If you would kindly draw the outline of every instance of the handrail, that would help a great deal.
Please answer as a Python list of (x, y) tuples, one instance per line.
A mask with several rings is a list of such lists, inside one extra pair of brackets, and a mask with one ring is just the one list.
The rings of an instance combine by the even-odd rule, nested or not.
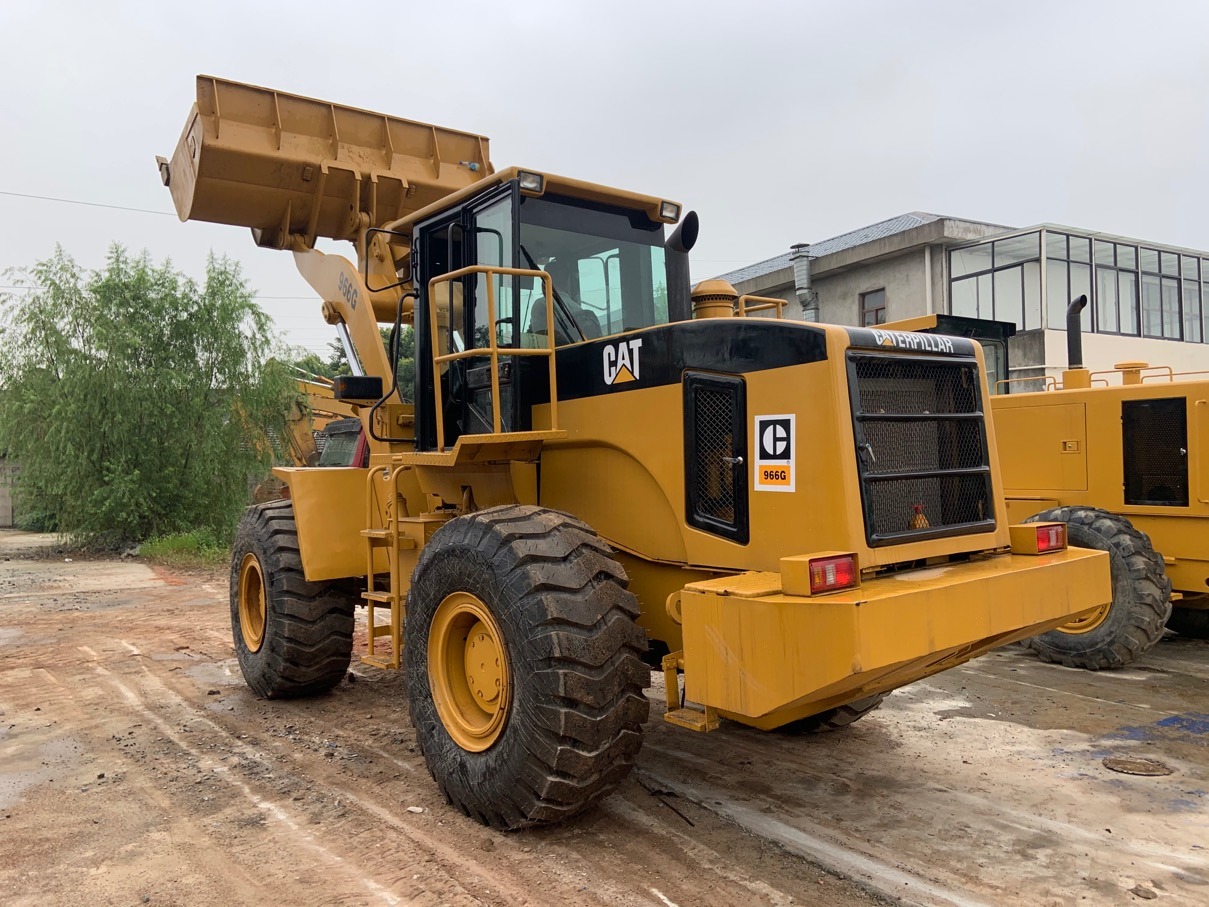
[[(788, 303), (784, 299), (751, 295), (740, 295), (736, 301), (736, 317), (746, 317), (749, 312), (761, 311), (776, 308), (776, 319), (782, 319), (782, 309)], [(756, 304), (749, 306), (748, 302)]]
[(995, 383), (996, 392), (1001, 386), (1005, 386), (1015, 382), (1034, 381), (1041, 380), (1048, 383), (1043, 389), (1044, 391), (1055, 390), (1058, 388), (1058, 382), (1053, 376), (1045, 375), (1038, 375), (1038, 376), (998, 379)]
[(1161, 379), (1165, 377), (1167, 380), (1174, 383), (1177, 378), (1182, 378), (1196, 376), (1209, 375), (1209, 370), (1194, 370), (1177, 372), (1166, 366), (1157, 366), (1151, 368), (1161, 368), (1166, 369), (1166, 375), (1161, 374), (1145, 375), (1141, 375), (1143, 383), (1148, 379)]
[[(497, 341), (496, 328), (496, 303), (493, 276), (532, 277), (542, 281), (546, 306), (547, 348), (504, 347), (507, 356), (546, 356), (549, 361), (550, 413), (550, 430), (558, 430), (557, 415), (557, 386), (555, 353), (554, 308), (551, 278), (545, 271), (475, 264), (433, 278), (429, 281), (428, 296), (430, 307), (435, 297), (435, 287), (441, 283), (452, 282), (470, 275), (486, 275), (487, 296), (488, 346), (437, 355), (435, 351), (439, 348), (438, 325), (434, 312), (430, 312), (430, 338), (433, 350), (434, 390), (438, 452), (445, 453), (444, 421), (440, 415), (445, 410), (441, 385), (441, 365), (452, 361), (489, 356), (491, 361), (491, 376), (493, 429), (495, 434), (502, 434), (498, 363), (501, 351)], [(452, 317), (453, 295), (451, 286), (450, 307)]]

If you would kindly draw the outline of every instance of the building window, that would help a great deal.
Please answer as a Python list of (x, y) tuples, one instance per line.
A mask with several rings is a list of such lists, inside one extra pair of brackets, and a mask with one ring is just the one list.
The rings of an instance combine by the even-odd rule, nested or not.
[(951, 314), (961, 316), (1010, 322), (1022, 330), (1042, 328), (1039, 233), (1033, 232), (952, 250), (950, 254), (951, 288)]
[(860, 294), (860, 324), (864, 327), (871, 327), (886, 323), (886, 311), (885, 292), (884, 288)]

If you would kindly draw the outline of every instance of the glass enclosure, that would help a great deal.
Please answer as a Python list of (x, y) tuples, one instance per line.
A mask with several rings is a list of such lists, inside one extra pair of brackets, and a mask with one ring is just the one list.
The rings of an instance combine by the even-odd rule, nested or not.
[(1086, 293), (1090, 302), (1081, 315), (1084, 331), (1199, 342), (1209, 340), (1209, 261), (1186, 251), (1093, 234), (1046, 227), (950, 250), (950, 312), (955, 315), (1012, 322), (1022, 331), (1044, 328), (1066, 330), (1066, 307), (1070, 300)]
[[(541, 269), (550, 274), (556, 296), (556, 336), (559, 344), (595, 338), (665, 323), (669, 320), (666, 265), (662, 226), (636, 212), (629, 214), (548, 197), (536, 198), (522, 197), (520, 207), (519, 268)], [(520, 295), (521, 332), (544, 335), (546, 314), (540, 285), (535, 283)]]
[[(526, 197), (513, 182), (418, 226), (413, 246), (416, 251), (418, 283), (425, 294), (417, 308), (417, 424), (420, 449), (433, 449), (438, 424), (447, 444), (463, 435), (526, 430), (531, 403), (524, 402), (523, 376), (538, 368), (532, 356), (504, 353), (493, 368), (491, 355), (477, 355), (494, 344), (502, 350), (547, 348), (551, 332), (558, 347), (670, 322), (674, 314), (686, 319), (689, 293), (684, 253), (666, 250), (663, 223), (652, 221), (644, 210), (633, 210), (553, 195)], [(474, 265), (545, 271), (553, 288), (553, 325), (549, 321), (542, 281), (528, 276), (474, 274), (440, 281), (441, 277)], [(432, 367), (434, 356), (471, 353), (442, 363), (435, 379)], [(437, 389), (442, 411), (425, 403)], [(435, 327), (435, 348), (430, 332)]]

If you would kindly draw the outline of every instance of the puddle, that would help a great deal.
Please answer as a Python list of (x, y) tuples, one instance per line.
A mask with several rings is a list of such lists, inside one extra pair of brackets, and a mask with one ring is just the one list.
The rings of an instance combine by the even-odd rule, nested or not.
[(229, 686), (243, 685), (244, 681), (237, 662), (233, 659), (223, 661), (202, 663), (190, 668), (184, 672), (187, 676), (207, 686), (211, 687), (224, 685)]
[(15, 741), (0, 751), (0, 763), (5, 767), (0, 772), (0, 810), (8, 809), (20, 801), (22, 795), (27, 789), (62, 776), (69, 765), (75, 762), (80, 747), (69, 739), (60, 739), (41, 744), (35, 748), (23, 747)]

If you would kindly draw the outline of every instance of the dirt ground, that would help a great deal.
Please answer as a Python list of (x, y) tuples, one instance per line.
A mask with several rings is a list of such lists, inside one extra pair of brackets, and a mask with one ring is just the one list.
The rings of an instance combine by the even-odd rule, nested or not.
[[(0, 904), (420, 904), (867, 905), (896, 900), (924, 904), (1209, 903), (1209, 644), (1169, 637), (1139, 667), (1100, 675), (1042, 665), (1018, 650), (1001, 651), (893, 694), (883, 708), (842, 733), (795, 740), (728, 725), (707, 736), (665, 726), (655, 705), (636, 774), (597, 811), (559, 827), (504, 835), (489, 831), (445, 807), (416, 749), (400, 675), (355, 665), (350, 680), (321, 700), (278, 703), (257, 701), (244, 686), (232, 654), (225, 572), (178, 574), (135, 561), (39, 560), (39, 539), (0, 531)], [(1157, 778), (1116, 774), (1102, 760), (1140, 755), (1164, 763), (1172, 773)]]

